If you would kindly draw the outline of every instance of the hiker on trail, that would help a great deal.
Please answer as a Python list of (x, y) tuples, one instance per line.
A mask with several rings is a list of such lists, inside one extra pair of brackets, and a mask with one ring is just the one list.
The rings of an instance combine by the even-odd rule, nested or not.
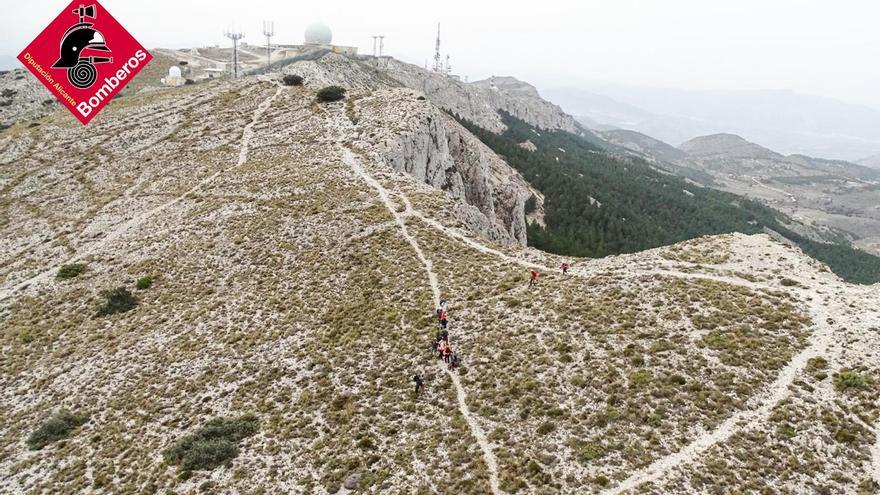
[(446, 310), (446, 301), (442, 299), (439, 302), (436, 312), (438, 319), (442, 319), (442, 315)]
[(439, 339), (435, 339), (437, 340), (434, 340), (431, 347), (431, 351), (432, 355), (433, 355), (438, 352), (439, 348)]
[(440, 339), (445, 342), (448, 342), (448, 331), (445, 329), (441, 331), (440, 335)]
[(531, 270), (530, 268), (530, 278), (529, 287), (532, 287), (533, 285), (537, 285), (538, 273), (533, 267)]
[(567, 272), (569, 268), (569, 264), (567, 262), (563, 262), (561, 266), (563, 276), (567, 275)]
[(423, 387), (423, 381), (422, 377), (418, 374), (415, 374), (413, 378), (413, 379), (415, 383), (415, 392), (417, 396), (422, 389)]
[(453, 353), (453, 352), (450, 346), (445, 346), (443, 353), (443, 358), (446, 363), (450, 363), (451, 357)]
[(438, 348), (438, 359), (443, 359), (445, 351), (446, 350), (448, 346), (445, 342), (440, 343), (440, 344)]
[(448, 322), (447, 317), (447, 311), (443, 310), (440, 317), (440, 325), (444, 330), (447, 326)]
[(458, 353), (453, 353), (448, 367), (449, 370), (454, 370), (460, 366), (460, 360), (457, 354)]

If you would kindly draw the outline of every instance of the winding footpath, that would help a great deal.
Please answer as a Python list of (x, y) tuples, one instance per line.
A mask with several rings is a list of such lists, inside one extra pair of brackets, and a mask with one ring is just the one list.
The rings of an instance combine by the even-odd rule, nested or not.
[(254, 127), (265, 112), (282, 92), (284, 88), (276, 83), (277, 89), (255, 109), (252, 119), (244, 128), (237, 161), (233, 167), (220, 169), (185, 192), (164, 203), (137, 215), (115, 226), (104, 237), (88, 246), (63, 262), (25, 280), (10, 288), (0, 290), (0, 302), (7, 300), (14, 294), (33, 284), (43, 283), (49, 280), (56, 274), (59, 267), (82, 259), (87, 256), (95, 254), (101, 251), (110, 243), (121, 237), (131, 230), (141, 225), (150, 218), (182, 201), (188, 196), (200, 190), (212, 182), (222, 174), (240, 167), (247, 162), (250, 146), (254, 133)]
[[(836, 325), (846, 327), (856, 323), (847, 311), (848, 301), (839, 294), (823, 295), (815, 291), (799, 290), (802, 301), (806, 302), (807, 309), (815, 328), (806, 347), (794, 357), (779, 373), (774, 381), (767, 386), (763, 392), (749, 400), (749, 407), (735, 413), (713, 430), (702, 435), (677, 452), (658, 459), (646, 467), (636, 471), (618, 485), (603, 492), (608, 495), (616, 495), (636, 488), (644, 483), (657, 481), (664, 478), (676, 468), (693, 463), (710, 448), (728, 439), (736, 433), (755, 427), (768, 418), (775, 406), (789, 395), (789, 388), (800, 371), (805, 368), (809, 359), (837, 351), (833, 349), (835, 340), (832, 315), (845, 316), (843, 321), (837, 321)], [(482, 253), (492, 255), (514, 264), (546, 270), (551, 270), (539, 264), (511, 256), (482, 244), (455, 231), (413, 209), (406, 197), (401, 195), (408, 215), (414, 216), (451, 239), (458, 240)], [(660, 275), (695, 280), (710, 280), (744, 287), (754, 290), (780, 290), (772, 286), (729, 277), (706, 274), (693, 274), (659, 269), (643, 272), (648, 275)], [(874, 480), (880, 483), (880, 433), (872, 448), (872, 473)], [(572, 270), (572, 274), (578, 276), (588, 276), (584, 271)], [(831, 306), (837, 306), (836, 311), (830, 311)]]
[[(355, 155), (350, 149), (343, 147), (341, 150), (345, 163), (350, 166), (357, 176), (375, 190), (399, 227), (402, 235), (412, 247), (425, 269), (432, 292), (435, 306), (439, 304), (441, 295), (436, 275), (433, 270), (432, 262), (426, 257), (416, 239), (410, 234), (402, 217), (397, 211), (396, 206), (392, 201), (387, 190), (364, 169)], [(451, 372), (441, 364), (440, 368), (449, 376), (456, 389), (459, 409), (469, 426), (472, 434), (480, 447), (488, 470), (490, 487), (493, 495), (502, 495), (506, 493), (501, 490), (498, 475), (497, 460), (485, 433), (467, 406), (467, 395), (457, 374)], [(412, 211), (408, 200), (401, 194), (408, 211)]]

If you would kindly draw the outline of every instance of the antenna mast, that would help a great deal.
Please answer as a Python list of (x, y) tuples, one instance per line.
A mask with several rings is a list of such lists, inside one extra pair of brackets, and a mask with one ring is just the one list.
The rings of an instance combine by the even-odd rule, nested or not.
[(384, 35), (380, 35), (378, 36), (379, 40), (379, 57), (383, 57), (384, 55)]
[(244, 38), (244, 34), (239, 32), (230, 32), (226, 31), (225, 36), (233, 41), (233, 72), (234, 78), (238, 78), (238, 58), (237, 54), (238, 48), (238, 41), (243, 38)]
[(267, 65), (271, 64), (271, 39), (274, 35), (274, 21), (263, 21), (263, 33), (267, 40)]
[(434, 63), (433, 72), (442, 72), (442, 61), (440, 51), (440, 46), (441, 42), (440, 37), (440, 24), (438, 23), (437, 35), (435, 48)]

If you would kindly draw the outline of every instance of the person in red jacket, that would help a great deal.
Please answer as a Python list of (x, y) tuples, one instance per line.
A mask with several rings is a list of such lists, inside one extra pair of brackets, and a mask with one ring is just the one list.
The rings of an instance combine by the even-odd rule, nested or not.
[(563, 276), (567, 275), (567, 272), (569, 268), (569, 264), (567, 262), (563, 262), (561, 266)]
[(532, 286), (537, 284), (538, 274), (538, 272), (533, 268), (534, 269), (530, 269), (530, 278), (529, 287), (533, 287)]
[(450, 363), (451, 355), (452, 357), (453, 352), (450, 346), (446, 346), (443, 352), (443, 356), (445, 363)]

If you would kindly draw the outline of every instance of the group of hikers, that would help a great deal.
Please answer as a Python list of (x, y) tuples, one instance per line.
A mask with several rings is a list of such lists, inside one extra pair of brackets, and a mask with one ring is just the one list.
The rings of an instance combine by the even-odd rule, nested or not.
[[(448, 321), (448, 305), (446, 300), (441, 299), (436, 310), (436, 315), (438, 319), (439, 327), (432, 341), (431, 348), (432, 355), (444, 361), (450, 371), (454, 371), (460, 366), (461, 362), (457, 354), (452, 348), (449, 342)], [(537, 285), (538, 279), (538, 272), (534, 267), (529, 270), (530, 277), (529, 280), (529, 288)], [(413, 379), (415, 383), (415, 391), (417, 395), (422, 389), (424, 385), (422, 375), (416, 374)], [(570, 266), (567, 262), (563, 262), (560, 267), (562, 271), (563, 276), (567, 275)]]
[[(529, 286), (530, 287), (537, 285), (538, 281), (538, 272), (534, 267), (529, 270), (530, 275)], [(566, 276), (570, 266), (567, 262), (563, 262), (560, 267), (562, 272), (562, 276)]]
[[(442, 360), (446, 363), (449, 370), (453, 371), (460, 366), (460, 359), (449, 343), (448, 321), (448, 305), (446, 300), (441, 299), (436, 310), (436, 316), (438, 320), (438, 328), (431, 345), (431, 354)], [(423, 378), (418, 373), (414, 377), (416, 395), (420, 392), (423, 387)]]

